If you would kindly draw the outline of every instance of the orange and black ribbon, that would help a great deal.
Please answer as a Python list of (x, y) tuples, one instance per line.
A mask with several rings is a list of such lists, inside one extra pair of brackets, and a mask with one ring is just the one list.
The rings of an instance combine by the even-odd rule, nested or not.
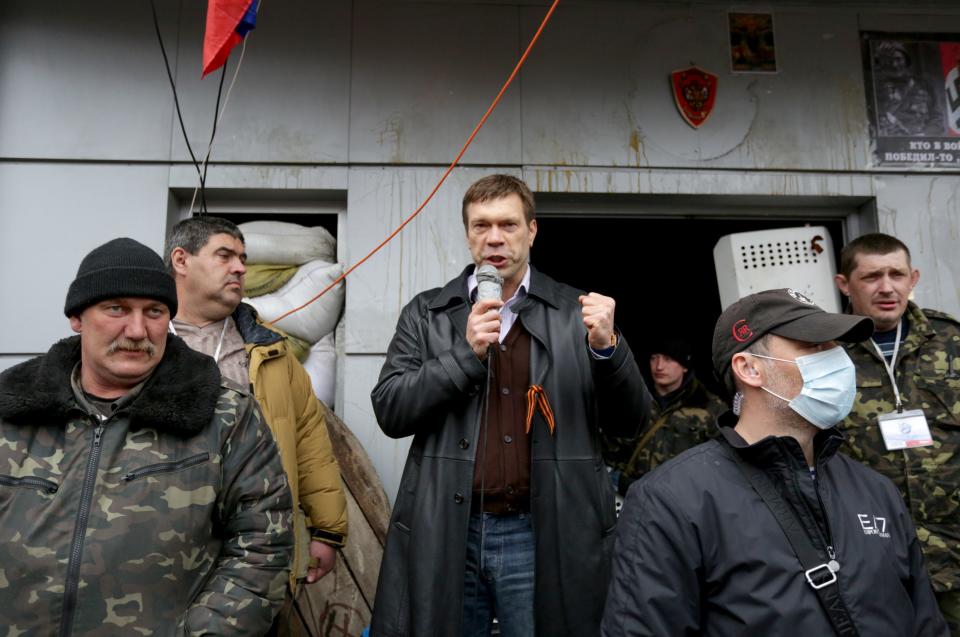
[(547, 398), (546, 393), (542, 386), (538, 385), (531, 385), (527, 392), (527, 397), (526, 433), (529, 434), (535, 409), (539, 409), (541, 413), (547, 422), (552, 436), (556, 427), (554, 415)]

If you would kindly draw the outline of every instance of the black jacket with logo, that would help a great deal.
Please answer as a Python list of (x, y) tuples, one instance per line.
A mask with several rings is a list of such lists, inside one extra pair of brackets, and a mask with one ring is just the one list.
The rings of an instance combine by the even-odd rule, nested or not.
[(750, 446), (729, 426), (721, 426), (721, 437), (693, 448), (653, 471), (629, 490), (619, 522), (614, 567), (602, 628), (605, 637), (694, 635), (717, 636), (755, 634), (767, 636), (834, 635), (829, 619), (778, 522), (735, 463), (733, 452), (764, 471), (799, 516), (814, 545), (827, 562), (827, 545), (835, 548), (840, 593), (860, 636), (939, 636), (949, 634), (934, 597), (913, 523), (895, 486), (887, 479), (836, 451), (844, 439), (836, 430), (820, 432), (815, 439), (816, 480), (812, 476), (796, 439), (770, 436)]

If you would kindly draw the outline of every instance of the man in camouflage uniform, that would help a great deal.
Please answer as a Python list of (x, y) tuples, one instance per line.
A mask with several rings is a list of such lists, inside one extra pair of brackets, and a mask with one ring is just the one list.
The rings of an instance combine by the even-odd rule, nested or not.
[[(896, 238), (879, 233), (862, 236), (842, 249), (840, 272), (836, 277), (837, 286), (849, 299), (851, 312), (871, 317), (877, 327), (873, 339), (845, 346), (857, 369), (857, 397), (852, 411), (843, 426), (849, 442), (849, 454), (892, 479), (903, 495), (913, 517), (940, 606), (955, 635), (960, 633), (960, 324), (946, 313), (920, 308), (907, 298), (919, 279), (919, 271), (912, 268), (908, 248)], [(877, 418), (897, 412), (897, 394), (904, 411), (921, 410), (931, 434), (911, 443), (921, 445), (889, 450)], [(890, 361), (897, 387), (892, 384), (886, 361)]]
[(249, 393), (229, 381), (222, 381), (215, 362), (167, 334), (168, 323), (177, 306), (175, 285), (156, 252), (130, 239), (115, 239), (92, 251), (83, 261), (66, 297), (65, 312), (78, 335), (58, 342), (45, 354), (0, 374), (0, 623), (10, 635), (263, 635), (283, 598), (291, 551), (291, 498), (274, 441)]
[(650, 426), (632, 438), (619, 438), (605, 435), (601, 438), (604, 459), (611, 469), (611, 476), (619, 494), (624, 495), (631, 484), (656, 467), (677, 455), (716, 436), (717, 430), (716, 420), (727, 408), (723, 401), (707, 390), (692, 372), (692, 353), (688, 344), (679, 338), (667, 337), (652, 349), (649, 362), (654, 400), (651, 405)]

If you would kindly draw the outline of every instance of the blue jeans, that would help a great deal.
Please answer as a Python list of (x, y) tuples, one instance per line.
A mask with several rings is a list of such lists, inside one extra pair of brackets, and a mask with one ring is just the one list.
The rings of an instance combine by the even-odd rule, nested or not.
[[(462, 637), (488, 637), (491, 633), (492, 619), (497, 617), (501, 637), (534, 637), (534, 586), (535, 552), (530, 514), (496, 515), (485, 513), (471, 515), (468, 532), (463, 605)], [(485, 532), (481, 551), (481, 525)]]

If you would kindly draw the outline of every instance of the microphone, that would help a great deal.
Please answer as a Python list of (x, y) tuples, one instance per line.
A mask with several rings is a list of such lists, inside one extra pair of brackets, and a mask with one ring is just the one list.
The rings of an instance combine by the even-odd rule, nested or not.
[[(476, 278), (478, 283), (477, 294), (477, 301), (492, 299), (500, 300), (502, 296), (503, 279), (495, 267), (489, 264), (485, 264), (476, 269)], [(487, 361), (495, 350), (492, 343), (487, 348)]]
[[(486, 463), (487, 436), (489, 413), (489, 397), (493, 372), (491, 362), (497, 351), (492, 342), (488, 347), (485, 361), (486, 377), (480, 409), (477, 415), (478, 420), (479, 438), (481, 445), (478, 449), (481, 469), (479, 505), (482, 512), (484, 502)], [(477, 289), (477, 301), (492, 299), (502, 300), (503, 279), (495, 267), (489, 264), (484, 264), (476, 269)], [(485, 525), (481, 525), (481, 558), (485, 539)]]
[(478, 301), (490, 299), (501, 299), (502, 293), (503, 281), (502, 277), (494, 266), (489, 264), (484, 264), (479, 267), (476, 272), (476, 278), (478, 283), (477, 296)]

